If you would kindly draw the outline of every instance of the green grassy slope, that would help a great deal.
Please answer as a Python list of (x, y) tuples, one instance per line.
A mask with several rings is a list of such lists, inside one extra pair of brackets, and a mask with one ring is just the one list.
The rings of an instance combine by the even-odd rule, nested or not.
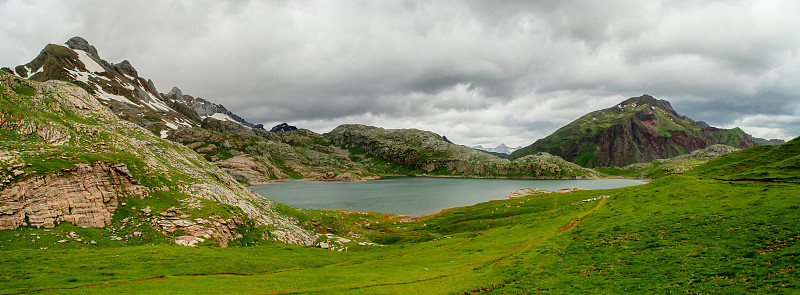
[[(800, 291), (797, 267), (800, 263), (800, 221), (796, 161), (800, 148), (796, 139), (782, 146), (748, 149), (717, 158), (685, 174), (668, 176), (641, 186), (609, 190), (536, 195), (452, 209), (430, 218), (407, 223), (369, 222), (362, 217), (338, 215), (337, 220), (352, 225), (360, 223), (365, 235), (385, 245), (381, 247), (350, 246), (347, 252), (276, 245), (223, 249), (203, 248), (189, 249), (167, 246), (107, 247), (82, 250), (43, 250), (18, 242), (0, 249), (0, 283), (3, 294), (53, 289), (52, 293), (331, 293), (378, 294), (517, 293), (710, 293), (741, 294), (746, 293), (795, 294)], [(773, 182), (719, 180), (731, 169), (741, 172), (731, 179), (750, 179), (753, 173), (767, 172)], [(2, 242), (11, 234), (29, 235), (37, 230), (22, 229), (0, 236)], [(309, 215), (342, 213), (304, 210)], [(580, 200), (609, 196), (584, 203)], [(69, 262), (58, 257), (70, 257)]]
[(789, 182), (796, 183), (800, 182), (800, 139), (796, 138), (781, 145), (761, 146), (747, 149), (712, 160), (709, 164), (693, 171), (694, 174), (722, 180), (747, 180), (770, 181)]

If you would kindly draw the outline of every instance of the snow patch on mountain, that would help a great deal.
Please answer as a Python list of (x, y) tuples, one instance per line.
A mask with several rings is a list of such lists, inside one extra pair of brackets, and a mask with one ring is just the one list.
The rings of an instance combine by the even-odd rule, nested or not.
[(509, 147), (502, 143), (500, 145), (494, 148), (484, 147), (482, 145), (472, 146), (471, 148), (485, 151), (499, 153), (510, 154), (519, 149), (523, 147)]
[(99, 64), (90, 56), (85, 51), (74, 49), (76, 50), (72, 50), (78, 54), (78, 56), (79, 60), (83, 63), (87, 71), (91, 73), (100, 73), (105, 72), (105, 69)]
[(123, 96), (111, 94), (107, 93), (103, 91), (98, 91), (95, 93), (95, 97), (101, 100), (103, 100), (108, 101), (113, 100), (133, 105), (138, 105), (135, 103)]
[(171, 122), (165, 121), (165, 125), (169, 128), (170, 128), (174, 130), (174, 129), (178, 129), (178, 126), (175, 124)]
[(239, 122), (228, 115), (227, 114), (219, 113), (215, 113), (209, 116), (202, 116), (200, 117), (204, 119), (209, 117), (222, 121), (227, 121), (234, 122), (240, 124), (242, 123), (240, 122)]
[(149, 99), (142, 100), (142, 104), (143, 103), (152, 109), (158, 111), (169, 112), (173, 110), (165, 104), (161, 99), (158, 99), (154, 97), (149, 92), (145, 91), (143, 91), (144, 95)]

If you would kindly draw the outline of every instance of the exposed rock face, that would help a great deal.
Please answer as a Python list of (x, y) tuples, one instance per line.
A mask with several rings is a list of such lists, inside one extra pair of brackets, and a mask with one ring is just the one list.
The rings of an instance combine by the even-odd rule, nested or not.
[(267, 183), (272, 179), (288, 179), (289, 177), (278, 167), (265, 158), (251, 155), (238, 155), (231, 158), (218, 161), (214, 163), (238, 181), (252, 185)]
[(677, 113), (667, 101), (656, 99), (648, 95), (631, 98), (613, 107), (588, 114), (529, 146), (512, 153), (511, 160), (533, 153), (545, 152), (559, 156), (569, 161), (588, 167), (623, 166), (634, 163), (652, 161), (656, 159), (673, 157), (720, 143), (740, 148), (755, 146), (752, 137), (738, 128), (726, 129), (711, 127), (703, 123), (698, 123)]
[(294, 126), (288, 125), (288, 124), (284, 122), (284, 123), (274, 126), (270, 131), (271, 132), (283, 132), (297, 130), (298, 128)]
[(88, 41), (78, 36), (76, 36), (69, 39), (65, 44), (71, 49), (81, 50), (86, 52), (93, 57), (100, 59), (97, 51), (95, 47), (90, 45)]
[(53, 174), (31, 178), (24, 181), (18, 182), (0, 192), (0, 230), (11, 229), (28, 225), (38, 227), (52, 228), (61, 222), (69, 222), (79, 226), (100, 228), (111, 224), (111, 217), (118, 204), (118, 198), (124, 194), (142, 194), (141, 186), (137, 185), (127, 168), (124, 164), (112, 165), (100, 162), (93, 165), (83, 164), (77, 164), (74, 170), (63, 171), (65, 175)]
[[(120, 63), (112, 65), (114, 69), (122, 73), (132, 77), (138, 77), (138, 73), (137, 72), (128, 60), (124, 60)], [(152, 87), (152, 83), (148, 83), (150, 84), (148, 85)]]

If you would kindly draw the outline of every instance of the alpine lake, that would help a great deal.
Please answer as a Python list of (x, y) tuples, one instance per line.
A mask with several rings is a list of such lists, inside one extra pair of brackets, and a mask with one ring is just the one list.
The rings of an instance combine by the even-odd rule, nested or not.
[(295, 180), (262, 185), (251, 186), (247, 187), (268, 199), (293, 207), (307, 209), (360, 211), (385, 213), (415, 217), (436, 213), (448, 208), (472, 205), (486, 201), (504, 199), (514, 191), (526, 188), (535, 188), (552, 191), (568, 188), (580, 188), (589, 190), (617, 188), (644, 184), (644, 181), (631, 179), (586, 179), (562, 180), (489, 179), (426, 177), (386, 177), (381, 179), (362, 182), (313, 181)]

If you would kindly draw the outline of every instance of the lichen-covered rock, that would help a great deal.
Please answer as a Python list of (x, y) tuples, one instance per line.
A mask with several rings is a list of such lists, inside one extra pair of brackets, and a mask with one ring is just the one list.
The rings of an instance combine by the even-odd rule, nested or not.
[(30, 178), (16, 183), (0, 192), (0, 230), (16, 228), (20, 226), (30, 226), (51, 228), (62, 222), (69, 222), (78, 226), (100, 228), (111, 224), (111, 218), (114, 211), (117, 207), (119, 198), (126, 194), (138, 193), (140, 186), (135, 184), (129, 173), (119, 172), (128, 170), (124, 165), (117, 165), (113, 166), (103, 163), (97, 163), (93, 165), (77, 164), (77, 168), (65, 175), (53, 174)]

